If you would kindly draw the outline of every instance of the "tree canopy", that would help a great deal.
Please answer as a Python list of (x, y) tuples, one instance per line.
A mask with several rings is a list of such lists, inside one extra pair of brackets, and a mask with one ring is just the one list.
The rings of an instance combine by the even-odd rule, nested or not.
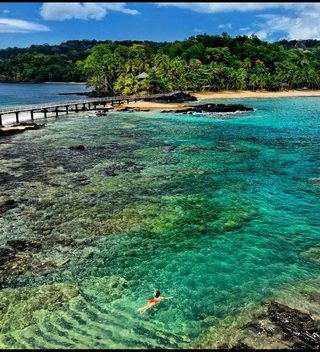
[(226, 32), (221, 35), (213, 35), (201, 34), (182, 41), (156, 43), (149, 41), (99, 41), (92, 40), (70, 41), (57, 45), (34, 45), (28, 48), (11, 48), (0, 50), (0, 82), (86, 81), (98, 94), (124, 94), (164, 92), (174, 90), (237, 90), (244, 89), (249, 85), (255, 89), (278, 90), (284, 87), (297, 88), (320, 88), (320, 41), (315, 40), (295, 41), (282, 41), (275, 43), (264, 42), (255, 36), (241, 36), (231, 37)]

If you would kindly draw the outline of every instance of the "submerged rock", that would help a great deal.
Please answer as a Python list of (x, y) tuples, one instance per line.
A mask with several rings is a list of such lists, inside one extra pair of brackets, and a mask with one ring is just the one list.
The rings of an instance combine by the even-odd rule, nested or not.
[(9, 245), (15, 252), (27, 250), (35, 250), (37, 251), (41, 249), (42, 245), (40, 242), (29, 239), (23, 238), (22, 239), (10, 240), (7, 241), (7, 245)]
[[(68, 246), (73, 245), (73, 240), (68, 238), (68, 239), (48, 239), (45, 241), (41, 241), (33, 239), (23, 238), (9, 240), (0, 247), (0, 289), (10, 286), (10, 283), (15, 282), (16, 278), (23, 276), (27, 277), (38, 275), (44, 275), (54, 271), (70, 261), (70, 259), (64, 256), (61, 258), (60, 252), (64, 250), (61, 246), (65, 247)], [(58, 251), (58, 256), (55, 255), (55, 248)]]
[[(3, 213), (9, 210), (13, 209), (19, 205), (13, 200), (9, 200), (1, 204), (0, 205), (0, 213)], [(1, 175), (0, 177), (1, 179)]]
[(85, 150), (86, 149), (84, 145), (79, 145), (77, 146), (70, 146), (69, 149), (72, 150)]
[(19, 329), (23, 329), (37, 321), (37, 314), (41, 311), (52, 311), (57, 309), (61, 309), (63, 305), (79, 295), (79, 291), (77, 287), (73, 285), (65, 283), (49, 285), (45, 285), (33, 288), (6, 289), (0, 292), (0, 332), (5, 333)]
[(78, 185), (86, 185), (90, 184), (90, 178), (84, 175), (81, 175), (77, 176), (72, 179), (74, 183), (76, 183)]
[(4, 247), (0, 247), (0, 268), (8, 261), (14, 258), (14, 250), (12, 248)]
[(310, 260), (320, 265), (320, 246), (310, 248), (308, 251), (302, 253), (302, 257), (306, 259)]
[(93, 299), (108, 301), (112, 301), (121, 297), (126, 293), (127, 287), (127, 282), (124, 278), (113, 275), (112, 276), (96, 277), (91, 277), (82, 281), (81, 288), (86, 295)]
[(126, 162), (122, 162), (115, 164), (114, 164), (104, 169), (104, 173), (108, 176), (117, 176), (119, 173), (124, 172), (131, 172), (138, 173), (142, 170), (143, 170), (145, 166), (141, 164), (138, 164), (134, 162), (130, 161), (124, 161)]
[(0, 178), (1, 184), (14, 183), (16, 181), (16, 177), (15, 176), (5, 172), (0, 172)]

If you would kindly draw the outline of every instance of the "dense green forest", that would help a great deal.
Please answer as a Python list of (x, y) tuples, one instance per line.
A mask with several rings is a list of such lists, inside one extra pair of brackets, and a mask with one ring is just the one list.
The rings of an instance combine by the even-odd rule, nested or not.
[(284, 40), (274, 43), (263, 41), (255, 36), (241, 36), (231, 37), (226, 32), (221, 35), (200, 35), (181, 41), (157, 43), (148, 41), (98, 41), (92, 40), (70, 41), (57, 45), (34, 45), (28, 48), (11, 48), (0, 50), (0, 82), (87, 81), (97, 93), (116, 94), (150, 93), (177, 90), (238, 90), (248, 88), (274, 90), (285, 88), (320, 88), (320, 41), (315, 40), (291, 41)]

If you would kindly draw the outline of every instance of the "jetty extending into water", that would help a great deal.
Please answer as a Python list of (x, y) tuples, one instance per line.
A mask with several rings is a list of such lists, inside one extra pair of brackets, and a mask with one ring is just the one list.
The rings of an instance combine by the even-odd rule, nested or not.
[[(143, 99), (170, 96), (178, 92), (171, 92), (171, 93), (127, 96), (118, 96), (98, 98), (94, 98), (72, 101), (56, 102), (19, 106), (0, 109), (0, 126), (3, 126), (5, 117), (14, 114), (16, 124), (20, 124), (20, 113), (29, 113), (30, 120), (34, 121), (35, 117), (35, 113), (43, 113), (43, 117), (47, 118), (49, 113), (54, 113), (57, 118), (61, 114), (68, 114), (71, 112), (75, 112), (95, 110), (103, 108), (106, 109), (112, 109), (115, 104), (129, 103), (131, 101), (135, 101)], [(24, 115), (24, 122), (26, 119)]]

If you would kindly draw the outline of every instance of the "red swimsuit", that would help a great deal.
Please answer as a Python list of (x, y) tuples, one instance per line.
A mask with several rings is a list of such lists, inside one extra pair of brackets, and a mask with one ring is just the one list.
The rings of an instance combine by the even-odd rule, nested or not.
[(155, 298), (151, 299), (147, 302), (152, 303), (158, 303), (159, 301), (159, 299)]

